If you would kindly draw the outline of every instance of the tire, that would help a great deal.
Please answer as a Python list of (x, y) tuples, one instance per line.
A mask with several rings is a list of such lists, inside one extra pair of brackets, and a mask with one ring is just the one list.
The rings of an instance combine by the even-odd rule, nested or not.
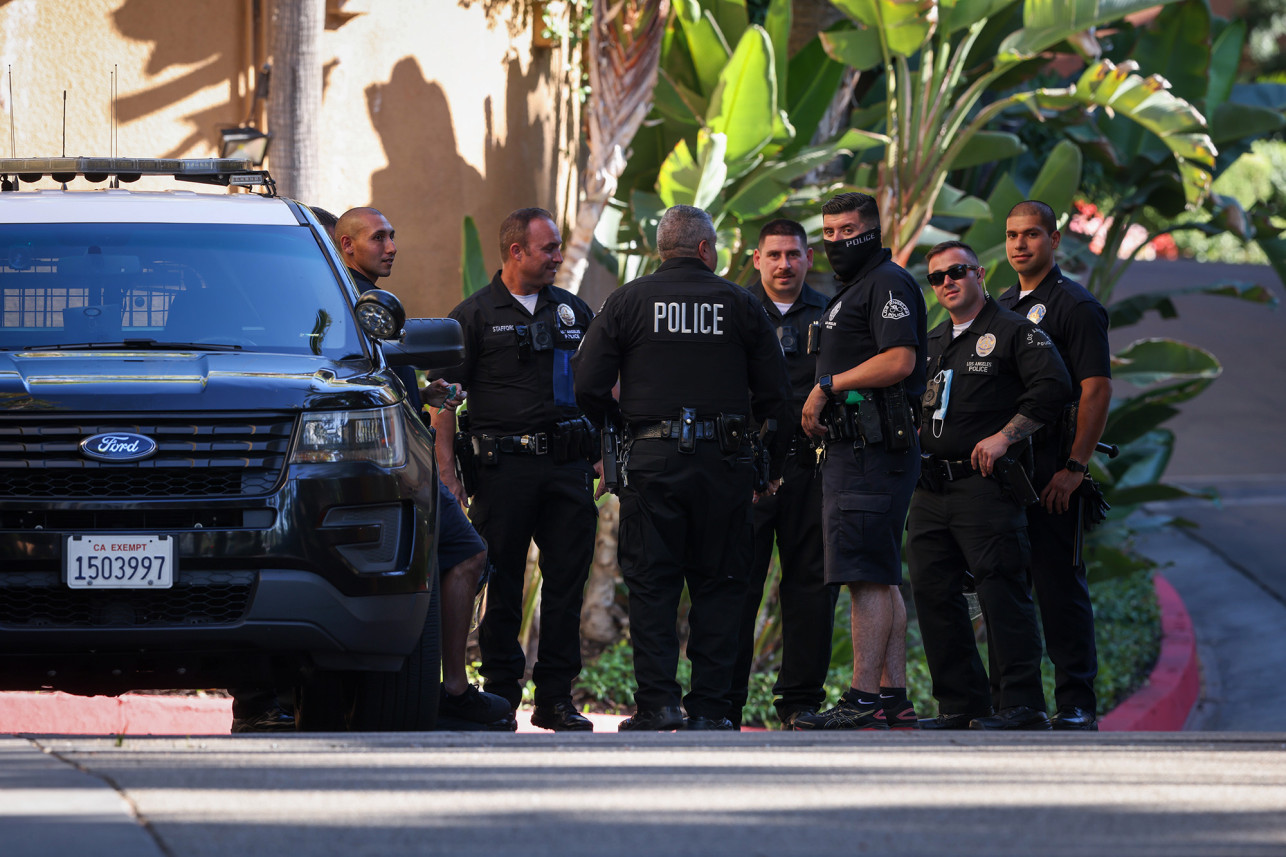
[(339, 732), (348, 730), (353, 707), (352, 674), (342, 672), (318, 670), (302, 679), (300, 684), (295, 687), (295, 719), (297, 731), (314, 732)]
[(435, 570), (431, 598), (423, 629), (416, 646), (407, 657), (402, 669), (396, 672), (365, 672), (353, 674), (352, 707), (348, 726), (355, 731), (431, 731), (436, 728), (441, 682), (440, 604), (440, 582)]

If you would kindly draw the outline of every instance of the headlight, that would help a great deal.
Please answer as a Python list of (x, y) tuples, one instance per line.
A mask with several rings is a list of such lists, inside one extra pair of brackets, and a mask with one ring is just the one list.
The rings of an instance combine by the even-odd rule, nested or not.
[(375, 410), (305, 413), (300, 425), (299, 438), (292, 462), (300, 463), (369, 461), (387, 467), (397, 467), (405, 463), (406, 455), (404, 426), (400, 409), (396, 406)]

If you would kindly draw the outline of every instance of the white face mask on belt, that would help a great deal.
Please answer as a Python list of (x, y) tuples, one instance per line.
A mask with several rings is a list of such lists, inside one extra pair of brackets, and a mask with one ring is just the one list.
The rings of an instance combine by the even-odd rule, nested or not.
[(940, 438), (944, 425), (947, 412), (951, 382), (955, 370), (948, 369), (939, 371), (927, 385), (924, 400), (925, 408), (934, 408), (931, 420), (931, 430), (935, 438)]

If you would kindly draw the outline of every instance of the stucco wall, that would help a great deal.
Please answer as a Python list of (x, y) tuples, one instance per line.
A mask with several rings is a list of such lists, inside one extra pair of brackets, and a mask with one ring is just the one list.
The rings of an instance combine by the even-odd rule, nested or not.
[[(352, 17), (332, 18), (324, 35), (323, 192), (312, 202), (339, 213), (355, 205), (374, 205), (386, 212), (396, 229), (400, 256), (386, 285), (400, 295), (413, 315), (444, 315), (460, 298), (461, 221), (466, 214), (477, 220), (491, 268), (500, 264), (495, 239), (500, 220), (513, 208), (534, 204), (550, 208), (562, 219), (575, 182), (570, 170), (579, 116), (561, 48), (532, 48), (532, 0), (348, 0), (338, 6)], [(11, 0), (0, 0), (0, 74), (13, 69), (12, 106), (6, 73), (0, 84), (0, 152), (9, 155), (9, 114), (14, 110), (18, 156), (48, 156), (62, 153), (62, 90), (68, 89), (67, 155), (106, 155), (110, 145), (110, 73), (119, 68), (119, 155), (141, 157), (207, 157), (217, 154), (218, 127), (240, 124), (247, 117), (253, 85), (255, 8), (264, 23), (271, 20), (268, 0)]]

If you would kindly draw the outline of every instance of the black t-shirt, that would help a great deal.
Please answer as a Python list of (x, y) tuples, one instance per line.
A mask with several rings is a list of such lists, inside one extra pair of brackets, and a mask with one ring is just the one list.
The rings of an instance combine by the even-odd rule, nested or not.
[(1050, 336), (1062, 357), (1072, 381), (1072, 389), (1068, 402), (1078, 401), (1081, 381), (1090, 377), (1111, 377), (1111, 369), (1107, 313), (1099, 301), (1081, 285), (1063, 276), (1058, 266), (1054, 265), (1038, 286), (1020, 301), (1020, 286), (1016, 284), (998, 298), (1000, 305), (1021, 315), (1036, 324)]
[(925, 388), (925, 352), (927, 313), (922, 290), (907, 271), (891, 261), (891, 253), (885, 249), (829, 302), (822, 317), (820, 345), (821, 349), (817, 359), (817, 376), (838, 375), (893, 347), (906, 346), (916, 349), (915, 366), (903, 383), (908, 397), (913, 399), (921, 396)]
[(782, 424), (790, 390), (786, 366), (777, 337), (761, 304), (747, 290), (714, 274), (699, 259), (683, 257), (666, 260), (655, 273), (636, 279), (610, 294), (589, 329), (574, 361), (577, 401), (596, 424), (616, 411), (610, 392), (620, 375), (620, 411), (626, 424), (679, 418), (681, 408), (695, 408), (700, 419), (712, 419), (721, 414), (751, 415), (759, 422), (772, 417)]
[(465, 344), (465, 361), (449, 371), (453, 379), (458, 379), (467, 391), (471, 431), (496, 435), (507, 435), (547, 430), (557, 421), (578, 416), (570, 362), (594, 314), (580, 297), (550, 285), (539, 291), (534, 314), (529, 312), (505, 286), (498, 271), (489, 285), (456, 306), (449, 315), (462, 325)]
[(931, 408), (922, 411), (921, 445), (924, 452), (947, 460), (967, 460), (977, 442), (1000, 431), (1016, 413), (1046, 425), (1054, 424), (1071, 389), (1068, 373), (1049, 337), (1035, 325), (1015, 313), (1002, 309), (992, 300), (988, 300), (966, 330), (952, 340), (953, 326), (949, 319), (929, 333), (927, 370), (930, 378), (945, 370), (953, 370), (945, 420), (933, 421)]
[(777, 307), (766, 293), (760, 281), (749, 286), (750, 293), (760, 300), (771, 323), (774, 327), (786, 361), (792, 395), (790, 406), (792, 424), (782, 428), (799, 429), (802, 407), (815, 383), (817, 358), (807, 350), (808, 330), (810, 324), (820, 318), (827, 303), (827, 297), (804, 283), (797, 298), (784, 314)]

